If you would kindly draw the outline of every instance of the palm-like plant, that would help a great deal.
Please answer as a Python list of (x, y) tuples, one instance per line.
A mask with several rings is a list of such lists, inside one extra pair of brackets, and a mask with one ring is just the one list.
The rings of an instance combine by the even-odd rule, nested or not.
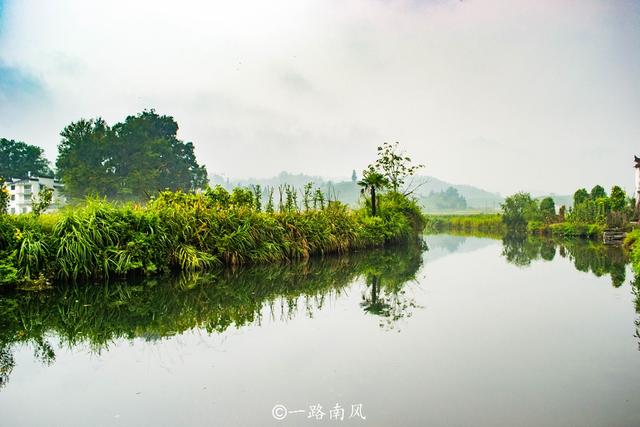
[(361, 193), (370, 192), (371, 206), (372, 215), (376, 216), (377, 212), (376, 201), (376, 191), (388, 186), (389, 182), (385, 176), (370, 166), (367, 170), (363, 171), (362, 179), (357, 183), (361, 187)]

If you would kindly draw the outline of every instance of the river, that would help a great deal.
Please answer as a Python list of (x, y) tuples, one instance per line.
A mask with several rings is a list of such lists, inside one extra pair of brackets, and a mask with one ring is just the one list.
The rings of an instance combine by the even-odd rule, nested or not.
[(12, 292), (0, 294), (0, 424), (9, 426), (94, 425), (117, 426), (265, 426), (346, 425), (389, 426), (640, 426), (639, 295), (623, 250), (589, 242), (563, 242), (517, 237), (500, 239), (447, 235), (426, 235), (426, 247), (410, 245), (286, 265), (251, 267), (165, 279), (61, 286), (44, 292)]

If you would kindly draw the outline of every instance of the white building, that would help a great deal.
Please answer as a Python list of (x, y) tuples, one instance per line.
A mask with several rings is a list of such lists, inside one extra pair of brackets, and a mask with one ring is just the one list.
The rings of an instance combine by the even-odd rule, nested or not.
[(53, 189), (52, 203), (46, 212), (51, 212), (56, 210), (63, 206), (66, 202), (64, 195), (62, 195), (61, 190), (63, 186), (60, 182), (51, 177), (30, 177), (21, 179), (15, 179), (6, 183), (10, 193), (10, 199), (8, 209), (9, 214), (15, 214), (28, 213), (32, 211), (33, 198), (37, 197), (42, 188), (48, 187)]

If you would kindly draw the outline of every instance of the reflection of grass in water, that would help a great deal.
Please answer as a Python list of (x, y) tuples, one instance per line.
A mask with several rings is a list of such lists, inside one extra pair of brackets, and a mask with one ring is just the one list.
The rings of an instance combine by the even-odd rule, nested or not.
[(65, 286), (41, 292), (14, 292), (0, 297), (0, 381), (5, 381), (13, 366), (10, 348), (15, 343), (32, 343), (40, 360), (51, 361), (55, 356), (44, 338), (52, 334), (59, 338), (62, 345), (70, 348), (82, 344), (87, 344), (98, 353), (116, 339), (157, 339), (178, 334), (194, 328), (201, 328), (210, 333), (224, 331), (228, 328), (260, 323), (263, 307), (270, 308), (272, 318), (290, 319), (303, 303), (309, 316), (330, 298), (335, 298), (358, 277), (379, 277), (384, 284), (385, 292), (399, 294), (407, 281), (413, 280), (422, 262), (422, 245), (410, 244), (335, 257), (326, 257), (303, 262), (270, 266), (255, 266), (234, 270), (219, 270), (215, 273), (202, 273), (184, 274), (171, 280), (147, 280), (136, 283), (113, 283), (90, 286)]

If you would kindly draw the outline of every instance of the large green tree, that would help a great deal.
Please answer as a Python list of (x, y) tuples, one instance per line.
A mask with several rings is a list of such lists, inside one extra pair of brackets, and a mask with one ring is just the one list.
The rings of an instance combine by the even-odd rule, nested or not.
[(20, 178), (25, 177), (29, 174), (42, 176), (43, 175), (49, 176), (53, 174), (49, 166), (49, 162), (43, 155), (44, 151), (41, 148), (18, 141), (0, 138), (0, 176), (8, 180), (12, 178)]
[(540, 217), (540, 212), (537, 202), (533, 199), (529, 193), (519, 192), (505, 199), (505, 202), (501, 205), (502, 209), (502, 217), (503, 221), (509, 228), (516, 229), (521, 229), (526, 227), (529, 221), (538, 220)]
[(196, 162), (193, 143), (180, 141), (177, 137), (178, 125), (172, 117), (158, 114), (152, 109), (133, 116), (129, 116), (122, 122), (110, 127), (100, 118), (93, 120), (80, 120), (67, 126), (61, 133), (62, 139), (56, 164), (59, 174), (65, 184), (65, 190), (70, 196), (79, 198), (94, 194), (103, 195), (113, 199), (126, 200), (137, 200), (164, 189), (188, 191), (203, 187), (206, 183), (207, 177), (206, 169)]
[(573, 204), (574, 208), (588, 200), (590, 196), (586, 189), (582, 188), (576, 191), (573, 196)]
[(617, 186), (613, 186), (611, 190), (610, 201), (611, 209), (614, 211), (623, 211), (628, 204), (628, 200), (625, 191), (621, 187)]
[(556, 217), (556, 209), (554, 200), (550, 197), (544, 197), (540, 202), (539, 209), (541, 215), (545, 222), (549, 223), (554, 221)]
[(607, 197), (606, 191), (603, 187), (599, 185), (595, 185), (592, 189), (590, 195), (590, 197), (594, 200), (596, 200), (600, 198)]

